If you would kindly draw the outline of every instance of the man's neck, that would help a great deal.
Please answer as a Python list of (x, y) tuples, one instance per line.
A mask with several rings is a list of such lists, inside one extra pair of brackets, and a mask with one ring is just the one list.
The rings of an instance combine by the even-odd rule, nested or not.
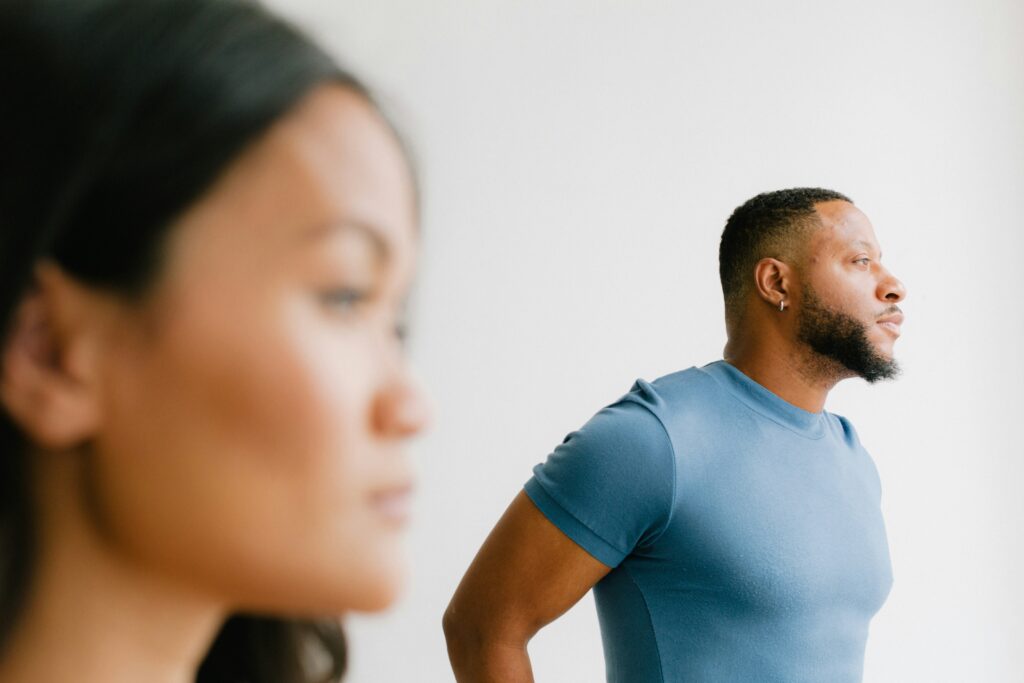
[(824, 409), (827, 396), (838, 380), (825, 367), (815, 367), (814, 359), (809, 357), (809, 353), (778, 344), (762, 343), (738, 343), (731, 339), (724, 351), (724, 359), (754, 381), (789, 403), (809, 412), (818, 413)]

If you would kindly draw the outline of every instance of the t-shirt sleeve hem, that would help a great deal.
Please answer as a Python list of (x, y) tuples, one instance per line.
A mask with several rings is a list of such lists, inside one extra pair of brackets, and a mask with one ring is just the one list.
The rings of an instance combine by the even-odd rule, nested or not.
[(571, 540), (596, 559), (607, 566), (614, 568), (625, 559), (626, 554), (618, 550), (591, 530), (559, 504), (554, 498), (549, 495), (535, 478), (531, 478), (524, 486), (524, 491), (545, 517), (550, 521)]

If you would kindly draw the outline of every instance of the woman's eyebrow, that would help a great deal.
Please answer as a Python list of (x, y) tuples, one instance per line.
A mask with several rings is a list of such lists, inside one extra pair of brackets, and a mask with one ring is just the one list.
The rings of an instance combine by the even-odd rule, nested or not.
[(342, 233), (351, 233), (360, 236), (370, 242), (380, 259), (385, 262), (389, 260), (391, 255), (391, 249), (381, 229), (372, 223), (356, 220), (340, 220), (317, 225), (305, 231), (302, 236), (304, 241), (318, 241)]

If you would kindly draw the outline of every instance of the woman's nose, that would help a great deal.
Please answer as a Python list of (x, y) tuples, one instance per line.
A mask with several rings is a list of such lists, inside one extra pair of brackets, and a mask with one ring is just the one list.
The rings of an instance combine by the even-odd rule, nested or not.
[(379, 394), (374, 405), (374, 426), (381, 434), (399, 438), (408, 438), (420, 432), (429, 425), (431, 418), (431, 408), (423, 388), (417, 380), (407, 376), (398, 379)]

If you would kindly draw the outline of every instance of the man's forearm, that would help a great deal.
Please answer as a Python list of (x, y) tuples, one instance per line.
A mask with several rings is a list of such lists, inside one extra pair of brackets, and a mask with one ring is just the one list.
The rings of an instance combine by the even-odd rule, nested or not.
[(444, 623), (444, 629), (450, 661), (457, 683), (533, 683), (532, 669), (526, 647), (525, 638), (521, 644), (486, 636), (478, 630), (455, 624), (446, 616)]
[(521, 490), (486, 540), (461, 581), (444, 615), (443, 624), (452, 668), (459, 683), (533, 683), (532, 669), (526, 645), (537, 632), (565, 612), (610, 571), (609, 567), (593, 557), (546, 518), (525, 492)]

